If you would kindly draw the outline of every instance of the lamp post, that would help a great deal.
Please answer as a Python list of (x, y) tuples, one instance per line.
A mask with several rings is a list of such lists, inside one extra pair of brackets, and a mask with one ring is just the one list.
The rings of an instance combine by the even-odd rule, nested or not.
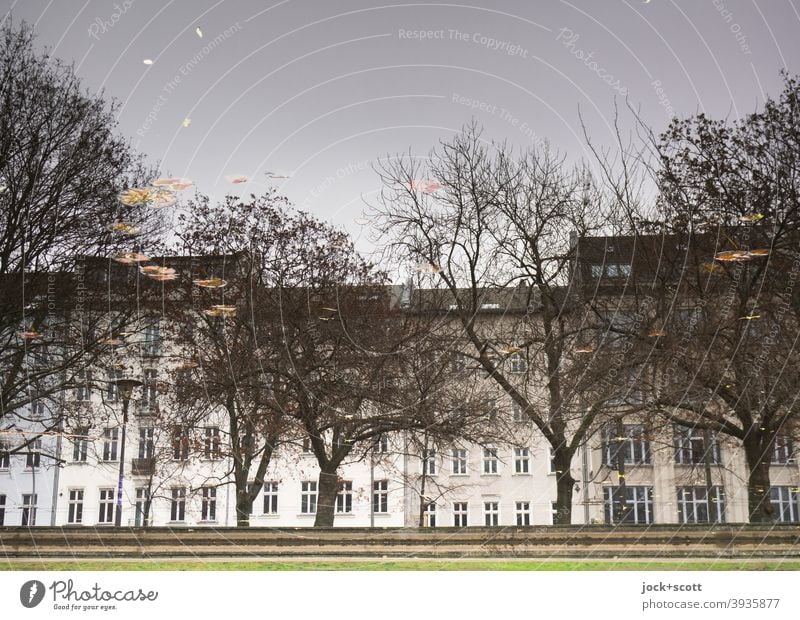
[(119, 471), (117, 493), (117, 501), (115, 519), (115, 527), (121, 527), (123, 486), (125, 459), (126, 431), (129, 403), (133, 389), (142, 385), (142, 382), (134, 379), (118, 379), (112, 382), (117, 388), (123, 401), (123, 420), (121, 436), (121, 443), (119, 457)]

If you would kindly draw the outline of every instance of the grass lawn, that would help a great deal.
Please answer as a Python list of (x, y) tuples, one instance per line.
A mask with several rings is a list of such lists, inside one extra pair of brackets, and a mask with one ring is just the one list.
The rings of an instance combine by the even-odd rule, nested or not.
[(31, 571), (51, 570), (56, 571), (270, 571), (508, 571), (677, 571), (800, 570), (800, 562), (773, 560), (665, 561), (661, 560), (647, 561), (594, 561), (478, 560), (474, 561), (450, 560), (356, 560), (348, 561), (303, 559), (299, 561), (257, 561), (235, 560), (228, 561), (172, 560), (133, 561), (111, 560), (62, 561), (58, 560), (26, 561), (0, 561), (0, 570)]

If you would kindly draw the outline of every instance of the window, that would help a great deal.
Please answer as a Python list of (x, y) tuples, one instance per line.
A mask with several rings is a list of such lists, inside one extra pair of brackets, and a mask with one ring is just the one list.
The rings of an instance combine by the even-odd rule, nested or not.
[(216, 521), (216, 505), (217, 489), (214, 487), (203, 487), (202, 490), (201, 517), (201, 521)]
[(311, 444), (310, 438), (306, 437), (303, 440), (302, 449), (302, 453), (305, 454), (310, 454), (312, 453)]
[(278, 482), (274, 481), (268, 481), (264, 483), (263, 498), (263, 514), (278, 514)]
[(141, 409), (150, 411), (151, 410), (155, 410), (157, 406), (157, 397), (158, 393), (157, 384), (157, 370), (155, 369), (149, 368), (144, 370), (143, 376), (142, 395), (142, 399), (140, 402)]
[(606, 265), (606, 276), (613, 278), (621, 278), (630, 276), (631, 272), (631, 265), (626, 263), (610, 263)]
[(509, 357), (510, 365), (512, 373), (523, 373), (527, 371), (528, 367), (527, 361), (524, 356), (520, 353), (515, 353)]
[(514, 470), (516, 474), (528, 474), (529, 470), (530, 452), (528, 448), (518, 447), (514, 449)]
[(607, 428), (604, 437), (603, 464), (612, 467), (617, 467), (617, 457), (624, 454), (624, 465), (636, 465), (647, 464), (651, 463), (650, 443), (644, 436), (644, 430), (642, 426), (636, 425), (624, 425), (624, 437), (617, 438), (617, 432), (615, 428)]
[(135, 490), (135, 527), (143, 527), (149, 525), (149, 518), (148, 518), (150, 494), (149, 488), (145, 487), (137, 487)]
[(455, 502), (453, 505), (454, 527), (466, 527), (468, 520), (468, 502)]
[(423, 527), (436, 527), (436, 511), (437, 507), (435, 502), (431, 502), (425, 505), (425, 509), (423, 513)]
[(605, 267), (601, 264), (591, 264), (590, 268), (591, 270), (591, 277), (596, 279), (602, 276)]
[(204, 459), (215, 460), (221, 458), (220, 439), (220, 432), (218, 427), (214, 426), (204, 427)]
[(432, 449), (428, 450), (423, 450), (422, 457), (422, 469), (423, 475), (434, 476), (437, 474), (436, 459), (436, 451)]
[(301, 513), (306, 514), (312, 514), (316, 513), (317, 505), (317, 482), (313, 481), (305, 481), (301, 483)]
[(146, 324), (144, 330), (144, 339), (142, 345), (142, 354), (146, 356), (156, 356), (160, 354), (161, 339), (160, 336), (160, 323), (158, 318), (150, 318)]
[(498, 464), (497, 449), (492, 447), (483, 447), (483, 465), (482, 470), (483, 474), (492, 475), (498, 473)]
[(76, 392), (76, 400), (80, 402), (90, 402), (92, 395), (92, 390), (91, 386), (92, 378), (92, 372), (88, 370), (79, 374), (76, 379), (77, 383)]
[(484, 507), (484, 520), (486, 526), (499, 526), (499, 501), (485, 501), (483, 505)]
[(489, 399), (487, 403), (487, 418), (489, 422), (495, 422), (497, 419), (498, 410), (497, 403), (497, 399)]
[(519, 501), (515, 503), (516, 526), (527, 526), (531, 524), (530, 513), (530, 501)]
[(186, 487), (176, 487), (171, 489), (171, 499), (170, 520), (174, 522), (180, 522), (185, 520), (186, 496)]
[(103, 488), (99, 490), (99, 508), (98, 523), (103, 524), (114, 524), (114, 504), (115, 500), (114, 495), (114, 489), (110, 488)]
[(36, 396), (31, 402), (31, 413), (32, 417), (36, 418), (40, 418), (44, 416), (46, 411), (45, 401), (40, 397)]
[(782, 465), (792, 463), (794, 462), (793, 447), (791, 439), (787, 436), (783, 435), (777, 435), (774, 442), (771, 458), (771, 464), (780, 464)]
[(29, 449), (26, 455), (26, 468), (30, 469), (39, 468), (41, 465), (41, 456), (42, 442), (41, 438), (38, 438), (29, 444)]
[(172, 436), (173, 456), (173, 460), (180, 461), (185, 461), (188, 459), (189, 451), (189, 443), (188, 429), (183, 426), (174, 426)]
[(373, 513), (388, 513), (388, 480), (380, 480), (378, 481), (374, 481), (373, 486)]
[(73, 462), (87, 462), (88, 446), (89, 441), (88, 436), (88, 429), (83, 428), (81, 429), (76, 429), (72, 438), (73, 448)]
[(340, 489), (336, 497), (336, 513), (352, 513), (352, 481), (342, 481), (340, 485)]
[(708, 523), (710, 514), (714, 522), (724, 522), (724, 491), (722, 487), (715, 486), (711, 488), (710, 508), (706, 487), (681, 487), (677, 489), (679, 523)]
[(84, 489), (69, 489), (68, 504), (68, 524), (78, 524), (82, 523), (83, 504), (84, 496)]
[(115, 382), (122, 378), (122, 371), (118, 369), (112, 369), (108, 371), (108, 385), (106, 395), (106, 400), (109, 402), (117, 402), (119, 399), (119, 387)]
[[(720, 464), (720, 447), (717, 434), (701, 429), (687, 427), (679, 425), (674, 425), (675, 459), (675, 464), (692, 465), (705, 463), (707, 451), (710, 464)], [(706, 447), (704, 437), (708, 434), (710, 446)]]
[(9, 444), (4, 440), (0, 440), (0, 470), (9, 469), (10, 467), (10, 459)]
[(453, 350), (450, 354), (450, 366), (451, 372), (456, 373), (463, 373), (466, 368), (466, 356), (461, 353)]
[(103, 446), (102, 461), (117, 461), (118, 439), (119, 428), (105, 428), (103, 432)]
[(452, 475), (467, 475), (467, 449), (452, 449)]
[(34, 526), (36, 523), (36, 514), (37, 510), (36, 506), (37, 502), (37, 494), (22, 494), (22, 519), (21, 526)]
[[(624, 486), (624, 498), (620, 497), (621, 487), (604, 487), (604, 500), (605, 520), (606, 524), (653, 524), (653, 512), (652, 487), (636, 486)], [(621, 511), (622, 515), (620, 519), (620, 501), (624, 507)], [(614, 505), (615, 500), (619, 505)]]
[(154, 454), (154, 429), (150, 426), (145, 428), (139, 428), (138, 459), (152, 459)]
[(374, 451), (378, 453), (388, 453), (388, 436), (382, 435), (375, 439), (374, 446)]
[(776, 520), (780, 522), (796, 522), (800, 521), (800, 489), (786, 486), (770, 487), (770, 500), (775, 511)]
[(514, 422), (525, 422), (528, 418), (523, 412), (522, 407), (516, 402), (512, 402), (512, 417)]
[(6, 495), (0, 493), (0, 526), (4, 525), (5, 512), (6, 500)]

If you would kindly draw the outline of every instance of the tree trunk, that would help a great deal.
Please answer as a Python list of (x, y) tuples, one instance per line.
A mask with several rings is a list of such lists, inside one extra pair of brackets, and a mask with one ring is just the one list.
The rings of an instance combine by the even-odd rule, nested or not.
[(565, 448), (553, 449), (553, 460), (556, 467), (557, 485), (557, 489), (556, 510), (553, 516), (553, 524), (558, 525), (570, 525), (572, 512), (572, 498), (574, 489), (575, 481), (571, 474), (571, 460), (572, 454)]
[(769, 471), (770, 465), (769, 450), (764, 447), (760, 435), (752, 432), (744, 440), (744, 450), (749, 472), (748, 483), (748, 510), (750, 523), (769, 523), (775, 520), (774, 508), (770, 500), (770, 478)]
[(337, 470), (335, 469), (331, 472), (321, 470), (319, 474), (317, 508), (314, 527), (333, 527), (334, 523), (336, 496), (339, 488)]
[(246, 489), (237, 489), (236, 500), (236, 523), (237, 527), (249, 527), (250, 524), (249, 517), (252, 512), (253, 500), (252, 498)]

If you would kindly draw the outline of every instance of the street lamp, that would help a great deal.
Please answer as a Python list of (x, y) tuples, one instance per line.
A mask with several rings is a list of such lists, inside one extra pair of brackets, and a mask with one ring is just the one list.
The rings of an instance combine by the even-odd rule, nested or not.
[(115, 518), (115, 526), (121, 527), (123, 486), (125, 457), (126, 434), (126, 430), (128, 415), (129, 402), (134, 388), (141, 386), (143, 382), (133, 379), (123, 379), (117, 379), (112, 382), (117, 388), (123, 402), (123, 419), (121, 439), (118, 485), (117, 490), (117, 502)]

